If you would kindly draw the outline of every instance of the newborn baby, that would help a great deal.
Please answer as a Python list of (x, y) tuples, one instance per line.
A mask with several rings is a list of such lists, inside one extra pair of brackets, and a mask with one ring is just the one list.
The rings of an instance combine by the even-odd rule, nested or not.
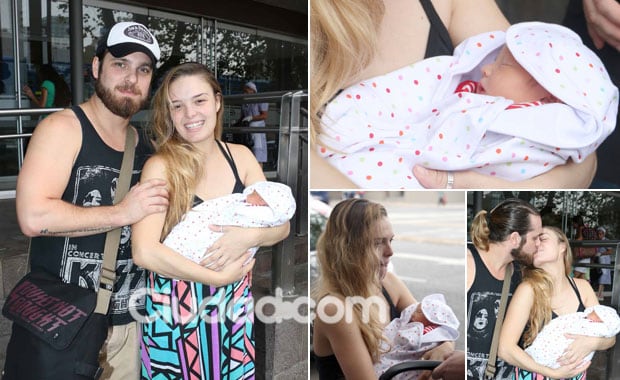
[[(195, 262), (198, 263), (204, 259), (207, 250), (223, 233), (209, 230), (209, 225), (249, 227), (271, 227), (283, 224), (294, 215), (296, 206), (294, 198), (289, 187), (281, 183), (262, 181), (246, 187), (242, 193), (236, 193), (205, 201), (193, 207), (171, 231), (166, 237), (163, 244)], [(253, 254), (257, 251), (258, 246), (251, 249)]]
[[(433, 294), (423, 298), (421, 302), (409, 306), (402, 311), (400, 317), (393, 320), (385, 327), (384, 332), (385, 341), (382, 347), (382, 354), (379, 362), (374, 365), (375, 372), (378, 377), (389, 368), (401, 362), (420, 359), (425, 352), (442, 342), (456, 340), (459, 335), (458, 330), (459, 322), (453, 311), (446, 303), (443, 294)], [(417, 379), (419, 371), (411, 371), (397, 375), (394, 379)]]
[[(553, 319), (545, 326), (536, 337), (533, 343), (524, 350), (538, 363), (551, 368), (559, 368), (560, 364), (557, 361), (562, 355), (573, 340), (565, 337), (565, 334), (573, 334), (597, 337), (610, 337), (614, 336), (620, 332), (620, 318), (617, 313), (613, 308), (601, 305), (596, 305), (586, 309), (584, 312), (578, 312), (560, 316)], [(594, 352), (591, 352), (583, 361), (588, 361), (592, 359)]]

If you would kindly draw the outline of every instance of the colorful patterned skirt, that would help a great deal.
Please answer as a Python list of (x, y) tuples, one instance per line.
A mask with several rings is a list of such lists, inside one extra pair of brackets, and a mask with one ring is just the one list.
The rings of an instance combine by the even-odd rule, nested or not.
[[(555, 380), (548, 377), (535, 373), (527, 371), (527, 370), (515, 367), (515, 373), (516, 375), (515, 380)], [(574, 377), (563, 379), (556, 379), (559, 380), (586, 380), (586, 371)]]
[(218, 288), (193, 282), (170, 279), (150, 272), (147, 282), (147, 288), (150, 292), (146, 297), (146, 312), (148, 321), (142, 324), (141, 357), (141, 379), (218, 380), (255, 379), (254, 360), (255, 356), (254, 335), (254, 306), (250, 286), (250, 280), (247, 275), (240, 281)]

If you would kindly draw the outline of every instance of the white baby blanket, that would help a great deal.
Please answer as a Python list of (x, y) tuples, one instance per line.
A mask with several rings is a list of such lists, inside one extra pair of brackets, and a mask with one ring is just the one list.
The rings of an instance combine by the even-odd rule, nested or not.
[[(455, 314), (447, 304), (442, 294), (430, 294), (421, 300), (422, 311), (427, 320), (438, 326), (424, 334), (424, 325), (419, 322), (412, 322), (411, 319), (418, 305), (417, 303), (409, 306), (402, 311), (400, 317), (393, 320), (384, 328), (383, 334), (387, 342), (383, 344), (382, 350), (387, 351), (381, 355), (379, 362), (374, 365), (375, 371), (378, 377), (390, 367), (404, 361), (420, 359), (425, 352), (435, 347), (440, 343), (446, 341), (455, 341), (459, 335), (458, 330), (459, 322)], [(395, 379), (417, 379), (419, 371), (411, 371), (397, 376)]]
[[(524, 350), (538, 363), (551, 368), (559, 368), (560, 364), (556, 362), (562, 355), (566, 349), (573, 340), (565, 337), (565, 334), (570, 334), (583, 335), (597, 337), (610, 337), (614, 336), (620, 332), (620, 319), (617, 313), (613, 308), (601, 305), (597, 305), (586, 309), (584, 312), (577, 312), (557, 317), (551, 320), (540, 332), (536, 337), (534, 342)], [(593, 322), (585, 317), (593, 310), (603, 322)], [(594, 352), (592, 352), (583, 360), (588, 361), (592, 359)]]
[[(536, 22), (515, 24), (507, 30), (481, 34), (467, 39), (455, 49), (454, 56), (441, 56), (427, 59), (384, 75), (366, 80), (343, 90), (326, 108), (322, 117), (323, 131), (319, 136), (319, 153), (361, 188), (414, 188), (419, 186), (412, 174), (414, 164), (441, 170), (457, 170), (470, 169), (514, 181), (530, 178), (546, 171), (570, 158), (578, 162), (594, 151), (613, 130), (618, 110), (618, 90), (612, 83), (602, 63), (594, 53), (584, 46), (576, 34), (561, 26)], [(505, 43), (517, 61), (542, 85), (565, 104), (556, 103), (506, 110), (513, 102), (504, 98), (470, 93), (454, 93), (458, 84), (466, 80), (480, 80), (482, 66), (493, 61)]]
[[(253, 227), (271, 227), (283, 224), (293, 216), (296, 207), (294, 198), (289, 187), (281, 183), (262, 181), (246, 187), (242, 193), (236, 193), (205, 201), (199, 204), (186, 213), (183, 218), (171, 231), (166, 237), (163, 244), (197, 263), (204, 259), (206, 251), (223, 233), (209, 230), (209, 224), (228, 226)], [(244, 201), (254, 190), (264, 199), (268, 206), (252, 206)], [(253, 255), (258, 248), (252, 248)]]

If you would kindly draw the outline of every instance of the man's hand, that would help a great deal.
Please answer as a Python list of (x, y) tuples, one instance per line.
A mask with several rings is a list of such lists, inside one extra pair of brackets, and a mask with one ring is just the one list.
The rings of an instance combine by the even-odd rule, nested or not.
[(151, 179), (144, 182), (139, 183), (131, 187), (129, 191), (118, 205), (125, 218), (124, 225), (130, 225), (139, 221), (150, 214), (161, 212), (166, 212), (168, 205), (168, 192), (166, 188), (166, 181), (159, 179)]

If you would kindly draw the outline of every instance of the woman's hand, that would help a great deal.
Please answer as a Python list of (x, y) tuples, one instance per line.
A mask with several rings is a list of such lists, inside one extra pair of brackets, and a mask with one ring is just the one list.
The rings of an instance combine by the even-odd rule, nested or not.
[(565, 379), (572, 378), (583, 372), (587, 370), (590, 365), (590, 361), (579, 365), (565, 365), (560, 367), (556, 369), (551, 369), (546, 373), (542, 375), (555, 379)]
[(34, 94), (32, 90), (29, 85), (28, 86), (27, 84), (22, 87), (22, 90), (27, 97), (31, 99), (35, 98)]
[[(454, 172), (454, 182), (453, 187), (462, 189), (483, 188), (588, 188), (592, 181), (596, 172), (597, 164), (596, 154), (591, 154), (580, 163), (575, 163), (570, 160), (564, 165), (557, 166), (547, 172), (527, 180), (514, 182), (478, 173), (471, 170)], [(417, 165), (413, 169), (413, 174), (422, 186), (429, 189), (433, 188), (437, 189), (446, 188), (447, 180), (447, 172), (425, 168)]]
[(226, 266), (222, 268), (218, 273), (218, 280), (214, 283), (209, 283), (210, 285), (219, 286), (223, 286), (232, 283), (241, 279), (242, 278), (253, 269), (255, 262), (255, 258), (252, 258), (250, 253), (248, 252), (237, 259), (231, 262)]
[(594, 351), (598, 348), (598, 343), (599, 339), (597, 337), (593, 337), (581, 335), (569, 334), (565, 334), (565, 338), (573, 340), (558, 360), (558, 363), (563, 366), (575, 366), (580, 364), (588, 354)]
[(246, 253), (253, 247), (258, 245), (254, 243), (254, 236), (251, 232), (253, 229), (231, 226), (211, 225), (209, 227), (211, 231), (224, 233), (223, 235), (208, 248), (204, 258), (200, 264), (208, 268), (218, 271), (227, 266), (227, 264), (233, 262)]

